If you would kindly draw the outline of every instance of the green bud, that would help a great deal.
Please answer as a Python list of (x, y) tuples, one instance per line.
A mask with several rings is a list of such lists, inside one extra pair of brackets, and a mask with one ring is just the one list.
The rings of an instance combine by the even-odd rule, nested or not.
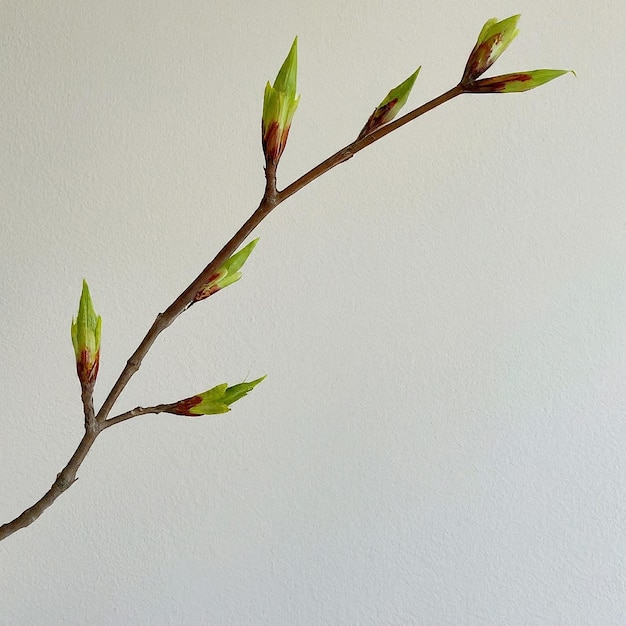
[(259, 240), (260, 239), (256, 238), (240, 250), (230, 257), (198, 292), (193, 301), (197, 302), (204, 299), (239, 280), (242, 276), (241, 269)]
[(570, 72), (576, 74), (571, 70), (538, 69), (531, 71), (515, 73), (483, 79), (474, 82), (467, 87), (465, 91), (471, 93), (512, 93), (528, 91), (544, 84), (562, 75)]
[(265, 88), (262, 121), (262, 143), (266, 161), (277, 164), (285, 148), (292, 120), (299, 103), (299, 96), (296, 96), (297, 76), (297, 37), (296, 37), (286, 58), (280, 69), (273, 86), (268, 82)]
[(102, 317), (96, 315), (87, 283), (84, 279), (77, 317), (72, 321), (71, 334), (77, 365), (77, 371), (81, 384), (89, 384), (94, 383), (97, 376), (99, 365)]
[(478, 39), (468, 59), (461, 82), (464, 86), (472, 82), (490, 68), (518, 34), (517, 25), (520, 15), (515, 15), (500, 21), (494, 18), (487, 21), (479, 34)]
[(241, 383), (230, 387), (225, 383), (218, 385), (207, 391), (192, 397), (175, 403), (167, 412), (190, 417), (196, 417), (200, 415), (220, 414), (230, 411), (230, 405), (245, 396), (257, 385), (267, 377), (264, 376), (253, 381)]
[(415, 72), (399, 85), (390, 91), (387, 95), (374, 111), (359, 134), (358, 139), (362, 138), (369, 134), (381, 126), (391, 121), (406, 103), (421, 68), (420, 66)]

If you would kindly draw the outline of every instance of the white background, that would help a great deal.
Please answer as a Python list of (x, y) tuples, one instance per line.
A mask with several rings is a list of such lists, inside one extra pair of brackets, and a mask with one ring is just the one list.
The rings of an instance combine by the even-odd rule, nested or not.
[(626, 263), (624, 83), (625, 7), (622, 1), (369, 1), (274, 2), (5, 0), (0, 2), (0, 316), (0, 523), (13, 518), (44, 493), (81, 439), (82, 417), (69, 330), (84, 276), (105, 324), (96, 401), (100, 402), (152, 321), (212, 257), (256, 206), (263, 188), (260, 117), (265, 81), (273, 79), (296, 33), (300, 42), (299, 92), (303, 95), (278, 177), (282, 187), (353, 138), (386, 92), (423, 64), (409, 106), (416, 106), (456, 84), (484, 20), (521, 12), (520, 35), (493, 69), (495, 73), (549, 67), (577, 70), (529, 94), (462, 96), (381, 141), (286, 202), (257, 231), (261, 238), (238, 284), (195, 307), (163, 335), (116, 406), (118, 413), (138, 405), (175, 401), (223, 382), (235, 383), (265, 374), (269, 377), (227, 415), (191, 420), (173, 416), (143, 416), (104, 432), (79, 472), (80, 480), (33, 525), (0, 543), (0, 624), (193, 625), (626, 625)]

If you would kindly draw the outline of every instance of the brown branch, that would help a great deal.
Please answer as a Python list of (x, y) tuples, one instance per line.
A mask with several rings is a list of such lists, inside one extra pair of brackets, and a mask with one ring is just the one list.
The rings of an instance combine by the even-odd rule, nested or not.
[(91, 382), (81, 383), (81, 399), (83, 406), (85, 430), (93, 430), (96, 426), (95, 410), (93, 400), (93, 392), (95, 384), (95, 380)]
[(162, 404), (151, 407), (136, 407), (136, 408), (106, 420), (101, 423), (101, 431), (109, 427), (137, 416), (148, 414), (157, 414), (168, 411), (174, 407), (178, 403), (172, 403), (168, 404)]
[(17, 531), (31, 524), (66, 490), (77, 480), (76, 473), (99, 434), (106, 428), (143, 414), (163, 412), (172, 406), (168, 404), (145, 408), (140, 407), (108, 419), (111, 409), (134, 374), (138, 371), (145, 356), (160, 334), (168, 327), (189, 307), (198, 291), (209, 279), (240, 246), (250, 234), (269, 214), (276, 206), (337, 165), (349, 159), (358, 152), (391, 132), (462, 93), (463, 89), (457, 86), (396, 120), (349, 144), (296, 180), (283, 190), (278, 192), (276, 185), (276, 164), (270, 162), (266, 164), (265, 172), (266, 184), (264, 195), (257, 209), (218, 253), (215, 257), (165, 311), (157, 316), (151, 327), (129, 360), (95, 416), (90, 390), (83, 389), (82, 397), (85, 416), (86, 431), (78, 447), (66, 466), (58, 475), (52, 486), (42, 498), (12, 521), (0, 526), (0, 541)]

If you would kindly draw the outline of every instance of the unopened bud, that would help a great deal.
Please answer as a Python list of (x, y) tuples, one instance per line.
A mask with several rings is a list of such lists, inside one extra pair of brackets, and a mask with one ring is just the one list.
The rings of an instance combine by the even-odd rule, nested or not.
[(87, 283), (84, 279), (77, 317), (72, 321), (71, 332), (72, 340), (76, 358), (78, 377), (82, 385), (93, 384), (96, 379), (99, 366), (101, 331), (101, 317), (96, 315)]
[(225, 383), (218, 385), (207, 391), (197, 395), (180, 401), (168, 408), (166, 412), (191, 417), (196, 417), (200, 415), (220, 414), (230, 411), (230, 405), (245, 396), (257, 385), (265, 379), (265, 376), (253, 381), (241, 383), (230, 387)]
[(471, 83), (464, 91), (471, 93), (512, 93), (528, 91), (544, 84), (560, 76), (569, 72), (575, 73), (571, 70), (540, 69), (524, 72), (520, 72), (488, 78), (482, 79)]
[(292, 119), (299, 103), (299, 98), (296, 94), (297, 74), (297, 36), (293, 43), (288, 55), (280, 69), (273, 86), (268, 82), (265, 89), (262, 119), (262, 144), (267, 163), (277, 164), (284, 150), (287, 141)]
[(515, 15), (501, 21), (494, 18), (487, 21), (479, 34), (478, 39), (468, 59), (461, 82), (464, 86), (472, 82), (490, 68), (518, 34), (517, 25), (520, 15)]
[(390, 91), (379, 105), (374, 111), (361, 131), (357, 139), (361, 139), (383, 125), (391, 121), (406, 103), (421, 68), (420, 66), (412, 75), (399, 85)]
[(193, 301), (197, 302), (206, 298), (237, 281), (241, 278), (242, 274), (240, 270), (248, 258), (258, 241), (258, 238), (252, 241), (243, 248), (230, 257), (198, 292)]

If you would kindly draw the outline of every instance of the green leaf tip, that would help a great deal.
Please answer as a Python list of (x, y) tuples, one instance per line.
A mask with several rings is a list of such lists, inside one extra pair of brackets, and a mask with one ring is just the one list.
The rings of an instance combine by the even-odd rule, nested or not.
[(222, 268), (226, 270), (228, 274), (238, 273), (250, 255), (260, 238), (256, 238), (233, 255), (223, 264)]
[(278, 73), (274, 83), (273, 88), (280, 92), (284, 92), (289, 98), (295, 98), (297, 85), (297, 65), (298, 59), (297, 50), (298, 38), (296, 35), (289, 52)]
[(384, 107), (391, 102), (394, 101), (395, 105), (393, 109), (393, 115), (394, 117), (406, 103), (421, 69), (421, 66), (404, 81), (390, 91), (385, 98), (380, 104), (378, 108)]
[(229, 405), (244, 397), (266, 378), (266, 374), (256, 380), (248, 382), (243, 382), (227, 388), (224, 393), (223, 400), (225, 404)]
[(507, 39), (501, 43), (506, 48), (519, 33), (517, 26), (522, 14), (517, 14), (499, 21), (498, 18), (491, 18), (485, 23), (477, 39), (477, 44), (481, 44), (486, 42), (495, 37)]

